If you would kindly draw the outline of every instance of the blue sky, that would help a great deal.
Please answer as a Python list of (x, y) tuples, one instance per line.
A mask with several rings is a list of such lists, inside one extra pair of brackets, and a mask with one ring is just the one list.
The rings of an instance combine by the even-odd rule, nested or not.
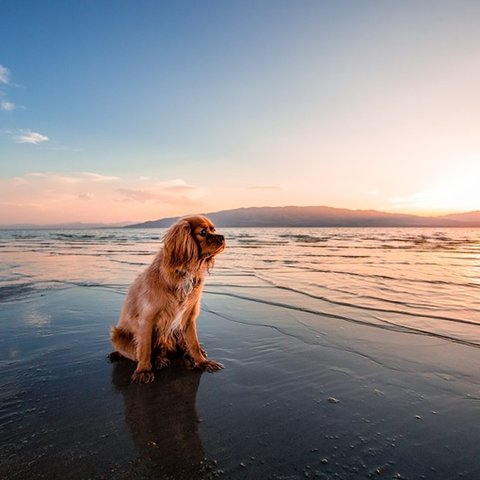
[(480, 95), (480, 3), (475, 1), (175, 1), (4, 1), (0, 1), (0, 224), (31, 222), (147, 220), (164, 216), (257, 205), (319, 205), (433, 213), (480, 209), (477, 181), (480, 177)]

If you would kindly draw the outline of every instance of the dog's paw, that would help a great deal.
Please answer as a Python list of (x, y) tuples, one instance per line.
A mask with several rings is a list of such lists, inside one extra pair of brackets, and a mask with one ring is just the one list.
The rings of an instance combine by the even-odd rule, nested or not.
[(140, 371), (135, 371), (132, 375), (131, 379), (132, 383), (145, 383), (145, 384), (153, 382), (154, 378), (154, 374), (152, 371), (148, 370), (144, 370)]
[(213, 360), (207, 360), (197, 364), (197, 368), (199, 368), (210, 373), (212, 373), (220, 370), (224, 368), (224, 365), (220, 363)]
[(170, 361), (169, 359), (163, 356), (162, 357), (158, 356), (155, 361), (155, 368), (158, 370), (169, 366), (171, 362)]
[(192, 370), (196, 368), (196, 365), (193, 359), (190, 355), (186, 354), (183, 357), (184, 364), (185, 366), (188, 370)]

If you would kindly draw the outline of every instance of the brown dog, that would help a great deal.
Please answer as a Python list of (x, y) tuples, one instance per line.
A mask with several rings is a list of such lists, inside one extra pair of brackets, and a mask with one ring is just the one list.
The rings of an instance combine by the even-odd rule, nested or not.
[(184, 352), (191, 360), (194, 367), (213, 372), (223, 368), (222, 364), (208, 359), (200, 346), (196, 329), (196, 319), (200, 311), (200, 302), (204, 279), (204, 273), (213, 266), (214, 256), (225, 249), (225, 241), (223, 236), (215, 233), (215, 228), (210, 220), (201, 216), (184, 217), (170, 228), (164, 238), (164, 244), (149, 267), (139, 275), (129, 289), (117, 326), (112, 328), (111, 339), (116, 352), (110, 357), (121, 356), (137, 362), (137, 367), (132, 376), (132, 381), (146, 383), (153, 381), (152, 360), (153, 352), (158, 353), (155, 367), (160, 368), (168, 365), (167, 354), (178, 349)]

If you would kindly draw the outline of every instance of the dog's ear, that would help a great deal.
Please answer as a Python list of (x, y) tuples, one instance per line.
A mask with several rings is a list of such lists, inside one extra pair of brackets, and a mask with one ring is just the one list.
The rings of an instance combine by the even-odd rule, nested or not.
[(212, 268), (213, 269), (215, 261), (214, 256), (207, 258), (205, 262), (205, 263), (206, 268), (208, 272), (209, 274)]
[(198, 248), (195, 241), (192, 236), (192, 229), (190, 223), (186, 220), (180, 220), (168, 230), (164, 238), (164, 264), (166, 268), (173, 270), (181, 268), (187, 269), (197, 262), (198, 262)]

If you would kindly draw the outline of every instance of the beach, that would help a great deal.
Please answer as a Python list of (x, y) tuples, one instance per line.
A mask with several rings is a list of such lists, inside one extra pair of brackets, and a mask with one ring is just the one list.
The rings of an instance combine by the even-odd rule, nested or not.
[(163, 230), (132, 230), (64, 232), (8, 232), (0, 234), (0, 348), (1, 352), (0, 407), (0, 479), (34, 478), (291, 479), (341, 479), (364, 478), (431, 479), (480, 478), (479, 444), (480, 392), (480, 231), (335, 229), (273, 229), (262, 231), (233, 229), (226, 233), (228, 248), (207, 280), (197, 325), (200, 339), (210, 357), (224, 364), (226, 369), (213, 374), (187, 370), (181, 362), (157, 373), (153, 384), (140, 385), (129, 382), (134, 365), (128, 361), (110, 363), (106, 358), (111, 349), (108, 332), (117, 319), (128, 285), (150, 260), (160, 244)]

